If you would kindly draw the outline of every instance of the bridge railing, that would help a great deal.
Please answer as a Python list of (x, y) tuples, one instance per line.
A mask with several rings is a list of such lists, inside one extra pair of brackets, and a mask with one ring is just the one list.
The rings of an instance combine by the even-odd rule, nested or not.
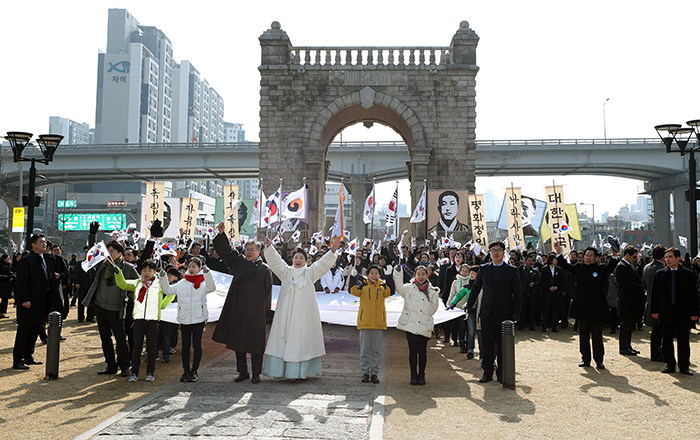
[(291, 48), (291, 64), (297, 66), (315, 66), (319, 67), (340, 66), (348, 67), (355, 66), (386, 66), (397, 65), (406, 66), (414, 65), (419, 66), (442, 65), (453, 64), (452, 53), (452, 47), (448, 46), (416, 47), (297, 47)]
[(552, 139), (530, 140), (476, 140), (476, 146), (556, 146), (577, 145), (622, 145), (643, 144), (658, 145), (662, 142), (657, 138), (618, 138), (614, 139)]

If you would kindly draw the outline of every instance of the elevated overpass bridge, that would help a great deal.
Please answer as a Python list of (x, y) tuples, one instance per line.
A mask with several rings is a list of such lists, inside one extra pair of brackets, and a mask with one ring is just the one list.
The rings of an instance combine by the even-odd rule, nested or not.
[[(687, 161), (676, 154), (667, 154), (659, 139), (560, 139), (556, 140), (485, 140), (476, 142), (476, 176), (596, 175), (630, 178), (644, 181), (646, 192), (653, 196), (655, 226), (658, 242), (670, 242), (669, 197), (673, 193), (676, 212), (676, 229), (680, 235), (689, 230), (687, 204), (684, 199), (684, 192), (688, 185)], [(66, 183), (168, 180), (238, 180), (258, 177), (259, 145), (253, 142), (242, 143), (74, 145), (61, 146), (50, 166), (38, 165), (37, 172), (44, 177), (37, 180), (37, 188)], [(329, 181), (340, 181), (341, 177), (349, 181), (370, 182), (374, 178), (379, 182), (408, 178), (409, 150), (403, 142), (345, 142), (331, 144), (328, 149)], [(5, 159), (2, 163), (0, 189), (7, 203), (16, 203), (20, 177), (17, 164), (12, 163), (10, 147), (5, 144), (0, 151)], [(29, 179), (25, 171), (23, 180)]]

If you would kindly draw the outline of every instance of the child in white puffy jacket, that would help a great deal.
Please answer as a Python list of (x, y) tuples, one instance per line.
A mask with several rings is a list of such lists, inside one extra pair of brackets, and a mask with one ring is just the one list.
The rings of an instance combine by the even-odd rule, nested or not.
[(433, 315), (439, 308), (439, 289), (432, 286), (428, 280), (428, 270), (423, 266), (416, 267), (414, 277), (409, 283), (403, 283), (403, 275), (400, 265), (396, 265), (393, 274), (396, 291), (404, 300), (404, 306), (396, 328), (405, 331), (409, 347), (409, 363), (411, 370), (411, 385), (425, 385), (425, 369), (427, 358), (427, 344), (434, 328)]
[[(184, 382), (195, 382), (198, 378), (198, 370), (202, 355), (202, 338), (203, 330), (208, 318), (207, 294), (216, 290), (216, 285), (209, 270), (198, 257), (191, 257), (187, 263), (187, 271), (183, 278), (173, 285), (169, 285), (167, 275), (162, 269), (159, 275), (161, 288), (166, 295), (177, 295), (178, 301), (177, 319), (180, 324), (182, 339), (182, 350), (181, 354), (184, 372), (179, 381)], [(194, 355), (191, 368), (190, 365), (190, 346), (194, 347)]]

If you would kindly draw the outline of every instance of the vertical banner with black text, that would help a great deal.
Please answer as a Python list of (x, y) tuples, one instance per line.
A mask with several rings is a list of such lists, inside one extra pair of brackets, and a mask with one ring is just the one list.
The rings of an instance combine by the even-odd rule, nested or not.
[(506, 190), (506, 205), (508, 225), (508, 246), (510, 250), (520, 249), (524, 249), (524, 242), (522, 220), (522, 212), (521, 189), (512, 187), (507, 189)]
[(163, 221), (164, 217), (164, 182), (157, 182), (154, 181), (146, 183), (146, 189), (145, 204), (147, 208), (145, 212), (144, 223), (142, 226), (142, 235), (148, 238), (150, 235), (149, 226), (157, 219)]
[(478, 195), (468, 195), (468, 200), (473, 242), (479, 244), (483, 247), (488, 247), (488, 236), (486, 222), (484, 213), (485, 211), (484, 197), (482, 193)]
[(238, 211), (237, 202), (239, 199), (239, 185), (224, 185), (224, 216), (225, 230), (230, 240), (237, 243), (239, 240), (239, 232)]
[(563, 193), (563, 187), (560, 185), (545, 186), (547, 198), (547, 211), (546, 216), (551, 233), (552, 247), (556, 240), (561, 246), (561, 251), (562, 255), (569, 255), (571, 249), (570, 247), (568, 231), (569, 227), (566, 222), (566, 217)]

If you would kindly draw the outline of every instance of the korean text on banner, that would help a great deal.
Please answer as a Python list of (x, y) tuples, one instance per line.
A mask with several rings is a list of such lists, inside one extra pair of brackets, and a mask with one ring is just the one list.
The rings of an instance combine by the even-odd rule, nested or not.
[(483, 193), (478, 195), (468, 195), (468, 200), (470, 217), (472, 229), (472, 233), (473, 241), (485, 247), (488, 246), (488, 236), (484, 211), (485, 213), (485, 206)]

